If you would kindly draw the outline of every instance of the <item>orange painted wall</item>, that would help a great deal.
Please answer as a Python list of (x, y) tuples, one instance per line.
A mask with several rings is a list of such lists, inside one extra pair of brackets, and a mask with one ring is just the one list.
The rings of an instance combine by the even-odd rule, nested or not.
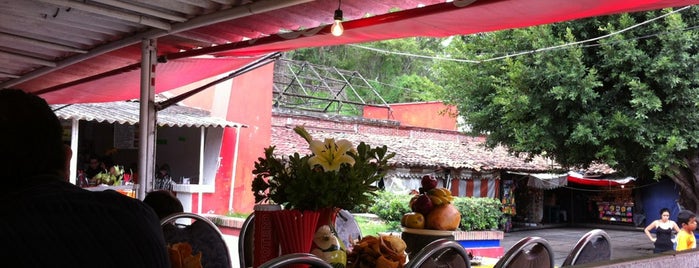
[(422, 127), (447, 130), (457, 130), (457, 120), (455, 115), (457, 111), (456, 107), (450, 105), (446, 105), (441, 102), (419, 102), (415, 103), (410, 103), (390, 104), (392, 111), (383, 108), (366, 106), (364, 109), (364, 118), (381, 119), (386, 120), (386, 119), (399, 121), (403, 125)]
[[(197, 108), (206, 110), (211, 111), (213, 103), (215, 99), (215, 91), (213, 87), (212, 88), (208, 88), (186, 99), (181, 102), (184, 106)], [(200, 87), (205, 85), (219, 78), (220, 77), (212, 77), (207, 79), (201, 80), (183, 87), (177, 88), (164, 93), (167, 97), (171, 97), (179, 95)]]
[[(247, 128), (242, 128), (240, 137), (236, 178), (234, 189), (234, 212), (251, 212), (254, 205), (254, 198), (251, 191), (252, 171), (254, 164), (258, 157), (262, 156), (265, 147), (269, 146), (271, 139), (271, 125), (272, 111), (271, 107), (274, 64), (269, 64), (234, 79), (228, 109), (227, 119), (247, 125)], [(235, 135), (234, 131), (224, 132), (224, 141), (236, 139), (228, 135)], [(225, 146), (222, 150), (222, 156), (226, 157), (223, 153)], [(217, 176), (217, 182), (226, 180), (220, 180)], [(217, 184), (217, 192), (220, 190)], [(222, 166), (221, 170), (226, 170)], [(228, 162), (232, 165), (232, 161)]]
[[(220, 154), (221, 164), (216, 175), (215, 193), (207, 193), (203, 195), (202, 211), (223, 214), (227, 213), (233, 174), (234, 151), (237, 143), (239, 147), (233, 196), (233, 211), (238, 212), (251, 212), (254, 205), (254, 198), (251, 191), (252, 173), (255, 160), (262, 155), (265, 147), (269, 146), (271, 138), (271, 111), (273, 63), (234, 78), (233, 81), (221, 83), (214, 88), (207, 89), (181, 102), (186, 106), (199, 108), (211, 111), (212, 115), (224, 117), (230, 121), (247, 125), (247, 128), (241, 128), (240, 141), (236, 143), (236, 131), (233, 127), (224, 130), (223, 142)], [(177, 95), (217, 79), (217, 77), (200, 81), (185, 88), (176, 89), (169, 92)], [(196, 209), (198, 197), (194, 193), (192, 207)]]

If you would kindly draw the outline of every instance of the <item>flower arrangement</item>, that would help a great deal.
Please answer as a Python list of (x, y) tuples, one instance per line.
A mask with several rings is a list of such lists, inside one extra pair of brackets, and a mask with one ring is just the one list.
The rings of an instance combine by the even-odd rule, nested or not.
[(298, 152), (283, 158), (274, 155), (275, 145), (264, 149), (264, 156), (257, 159), (253, 172), (254, 176), (252, 187), (256, 203), (267, 201), (282, 205), (286, 209), (309, 210), (317, 210), (325, 208), (338, 208), (351, 210), (360, 205), (371, 205), (378, 189), (376, 184), (388, 171), (388, 160), (393, 157), (396, 153), (387, 153), (387, 146), (373, 148), (362, 141), (355, 149), (350, 141), (327, 138), (323, 141), (313, 139), (303, 126), (297, 126), (293, 130), (308, 142), (312, 154), (301, 156)]
[(95, 175), (93, 179), (95, 184), (118, 185), (122, 184), (124, 178), (125, 170), (123, 166), (113, 165), (108, 171), (106, 169)]

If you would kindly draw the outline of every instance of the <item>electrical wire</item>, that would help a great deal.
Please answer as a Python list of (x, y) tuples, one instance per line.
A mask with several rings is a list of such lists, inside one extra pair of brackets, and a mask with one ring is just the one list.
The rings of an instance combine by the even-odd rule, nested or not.
[[(572, 42), (554, 46), (525, 51), (507, 53), (506, 55), (486, 59), (478, 60), (448, 58), (433, 56), (420, 55), (404, 52), (391, 51), (375, 48), (354, 44), (347, 45), (353, 47), (388, 54), (436, 60), (471, 63), (477, 64), (525, 55), (562, 49), (577, 45), (593, 42), (620, 34), (670, 15), (686, 10), (692, 6), (686, 6), (681, 8), (659, 16), (611, 33), (604, 35), (580, 41)], [(669, 33), (668, 31), (626, 40), (635, 40), (653, 37), (663, 34)], [(695, 29), (699, 26), (691, 26), (682, 30), (691, 30)], [(586, 46), (588, 47), (599, 46), (598, 44)]]

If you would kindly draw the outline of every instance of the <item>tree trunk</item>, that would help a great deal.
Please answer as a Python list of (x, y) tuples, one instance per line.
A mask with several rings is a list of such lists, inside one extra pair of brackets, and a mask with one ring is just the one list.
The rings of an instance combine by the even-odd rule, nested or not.
[(685, 160), (687, 167), (676, 167), (672, 173), (667, 175), (679, 186), (679, 204), (686, 209), (696, 213), (699, 205), (699, 157), (696, 156)]

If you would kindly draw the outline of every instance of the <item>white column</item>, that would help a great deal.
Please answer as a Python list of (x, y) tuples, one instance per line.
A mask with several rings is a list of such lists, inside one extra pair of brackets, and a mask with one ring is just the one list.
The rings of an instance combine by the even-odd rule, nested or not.
[[(206, 128), (202, 125), (200, 132), (200, 152), (199, 159), (200, 157), (199, 164), (199, 175), (198, 183), (200, 186), (204, 185), (204, 172), (205, 150), (205, 138)], [(199, 191), (198, 192), (198, 202), (197, 213), (201, 214), (202, 212), (203, 195), (201, 190), (202, 188), (198, 186)]]
[(77, 162), (78, 154), (79, 120), (75, 119), (71, 119), (71, 144), (72, 156), (70, 160), (70, 183), (76, 184), (76, 180), (78, 167)]
[(153, 177), (155, 173), (155, 159), (156, 115), (154, 104), (155, 78), (155, 69), (157, 62), (156, 39), (146, 39), (142, 41), (142, 51), (140, 97), (139, 139), (139, 162), (138, 169), (139, 185), (137, 198), (142, 200), (147, 192), (151, 191), (153, 187)]

